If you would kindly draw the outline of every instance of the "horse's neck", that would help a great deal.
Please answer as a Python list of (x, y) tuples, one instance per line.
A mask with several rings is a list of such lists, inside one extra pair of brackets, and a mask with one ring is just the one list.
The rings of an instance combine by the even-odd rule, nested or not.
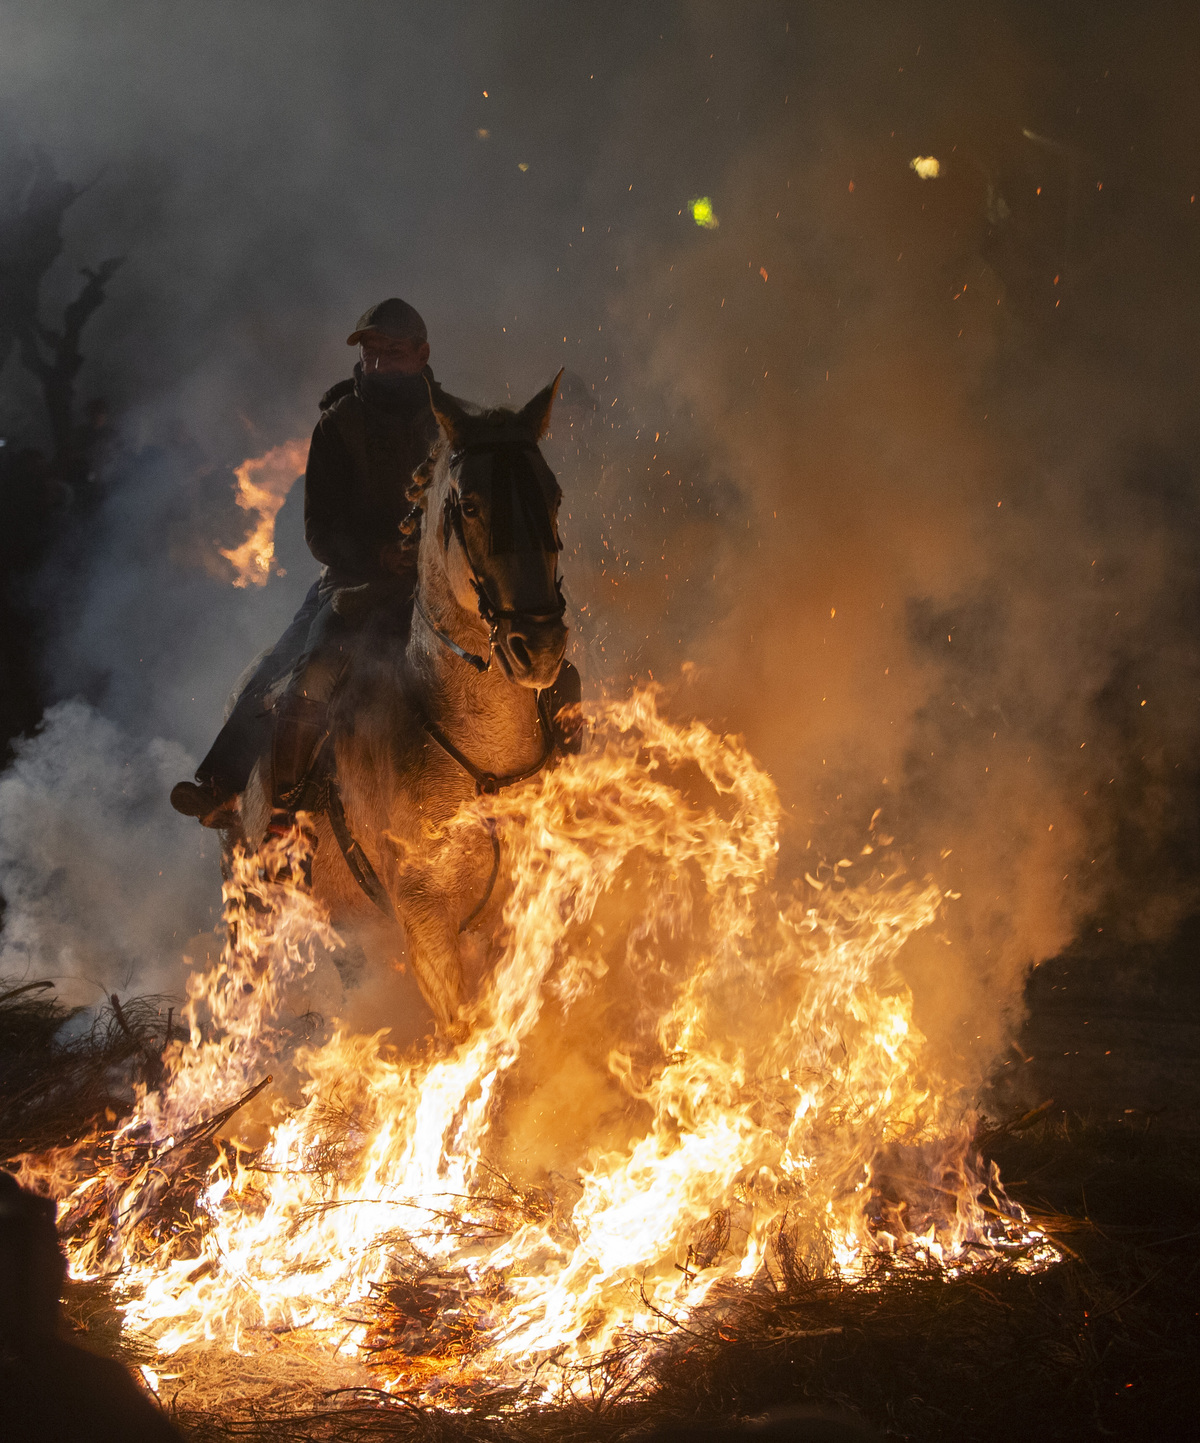
[[(415, 607), (406, 658), (410, 677), (429, 716), (467, 757), (482, 769), (500, 775), (520, 772), (540, 759), (545, 745), (534, 691), (508, 681), (497, 662), (481, 673), (452, 651), (437, 636)], [(418, 580), (417, 594), (432, 623), (471, 653), (488, 657), (488, 630), (479, 617), (467, 615), (458, 605), (439, 571)]]

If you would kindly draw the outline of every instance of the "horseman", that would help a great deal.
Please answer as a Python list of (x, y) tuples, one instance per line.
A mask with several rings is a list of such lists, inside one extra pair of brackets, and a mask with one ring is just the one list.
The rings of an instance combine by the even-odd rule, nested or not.
[(323, 569), (285, 635), (260, 662), (192, 781), (178, 783), (171, 792), (172, 807), (212, 828), (237, 827), (236, 797), (244, 790), (252, 768), (270, 743), (275, 826), (286, 828), (297, 810), (315, 805), (304, 784), (316, 752), (326, 734), (329, 705), (344, 670), (355, 627), (339, 610), (360, 619), (366, 605), (334, 609), (334, 595), (355, 590), (369, 604), (386, 599), (406, 612), (416, 576), (412, 551), (403, 547), (399, 524), (410, 508), (404, 492), (439, 432), (430, 405), (429, 346), (426, 325), (416, 309), (393, 297), (368, 308), (347, 340), (361, 350), (353, 376), (334, 385), (320, 400), (322, 414), (312, 436), (305, 476), (305, 530), (307, 545)]
[[(520, 409), (467, 407), (442, 390), (427, 372), (428, 345), (403, 309), (384, 313), (397, 327), (388, 344), (371, 333), (380, 311), (369, 312), (351, 339), (364, 347), (354, 381), (335, 390), (314, 436), (306, 483), (308, 544), (325, 565), (307, 624), (304, 611), (237, 701), (247, 725), (229, 741), (227, 726), (195, 783), (176, 787), (176, 805), (222, 831), (226, 860), (241, 843), (256, 851), (270, 832), (290, 838), (298, 825), (310, 841), (291, 877), (311, 892), (343, 935), (354, 936), (366, 955), (394, 965), (402, 948), (441, 1033), (457, 1039), (470, 1027), (461, 940), (469, 931), (486, 954), (493, 945), (505, 897), (501, 834), (490, 818), (472, 814), (470, 801), (530, 781), (585, 741), (579, 675), (565, 656), (568, 633), (558, 520), (563, 491), (541, 450), (562, 373)], [(425, 405), (411, 406), (410, 380), (426, 386)], [(372, 381), (397, 377), (381, 395)]]

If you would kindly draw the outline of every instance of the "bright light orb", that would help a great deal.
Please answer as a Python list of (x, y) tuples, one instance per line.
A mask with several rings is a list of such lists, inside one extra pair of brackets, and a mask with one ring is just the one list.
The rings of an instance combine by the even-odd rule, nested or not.
[(703, 196), (689, 201), (688, 205), (689, 211), (696, 225), (705, 229), (715, 229), (720, 225), (710, 197)]

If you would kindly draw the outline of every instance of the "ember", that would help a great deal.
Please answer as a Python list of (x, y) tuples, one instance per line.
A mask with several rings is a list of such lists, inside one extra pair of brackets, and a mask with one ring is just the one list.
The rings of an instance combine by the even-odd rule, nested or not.
[[(131, 1119), (99, 1143), (23, 1161), (22, 1180), (58, 1194), (75, 1275), (112, 1275), (129, 1329), (148, 1336), (165, 1356), (214, 1342), (247, 1353), (298, 1327), (331, 1355), (365, 1355), (388, 1388), (422, 1397), (503, 1382), (531, 1401), (554, 1398), (576, 1372), (650, 1355), (677, 1324), (789, 1269), (844, 1280), (879, 1270), (940, 1269), (948, 1276), (1003, 1255), (1027, 1271), (1057, 1259), (1055, 1249), (972, 1158), (968, 1109), (933, 1068), (895, 961), (907, 938), (939, 916), (942, 893), (877, 864), (827, 866), (791, 892), (773, 883), (780, 813), (775, 787), (737, 740), (663, 719), (650, 692), (596, 710), (591, 748), (535, 782), (471, 803), (451, 826), (497, 825), (511, 879), (495, 963), (473, 1007), (471, 1034), (459, 1045), (401, 1057), (376, 1036), (334, 1031), (323, 1043), (297, 1046), (289, 1034), (289, 990), (337, 939), (299, 887), (301, 834), (237, 858), (225, 891), (230, 940), (218, 965), (190, 982), (188, 1041), (172, 1045), (161, 1090), (144, 1092)], [(268, 1076), (295, 1075), (294, 1103), (279, 1103), (262, 1146), (228, 1140), (231, 1121)], [(555, 1098), (586, 1109), (586, 1123), (553, 1120)]]

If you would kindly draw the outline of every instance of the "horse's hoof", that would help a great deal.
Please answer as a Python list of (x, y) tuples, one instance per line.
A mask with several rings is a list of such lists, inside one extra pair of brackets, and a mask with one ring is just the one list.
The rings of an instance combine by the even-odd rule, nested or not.
[(451, 1022), (441, 1025), (438, 1029), (438, 1039), (449, 1047), (455, 1047), (466, 1041), (471, 1033), (471, 1027), (465, 1020), (457, 1019)]

